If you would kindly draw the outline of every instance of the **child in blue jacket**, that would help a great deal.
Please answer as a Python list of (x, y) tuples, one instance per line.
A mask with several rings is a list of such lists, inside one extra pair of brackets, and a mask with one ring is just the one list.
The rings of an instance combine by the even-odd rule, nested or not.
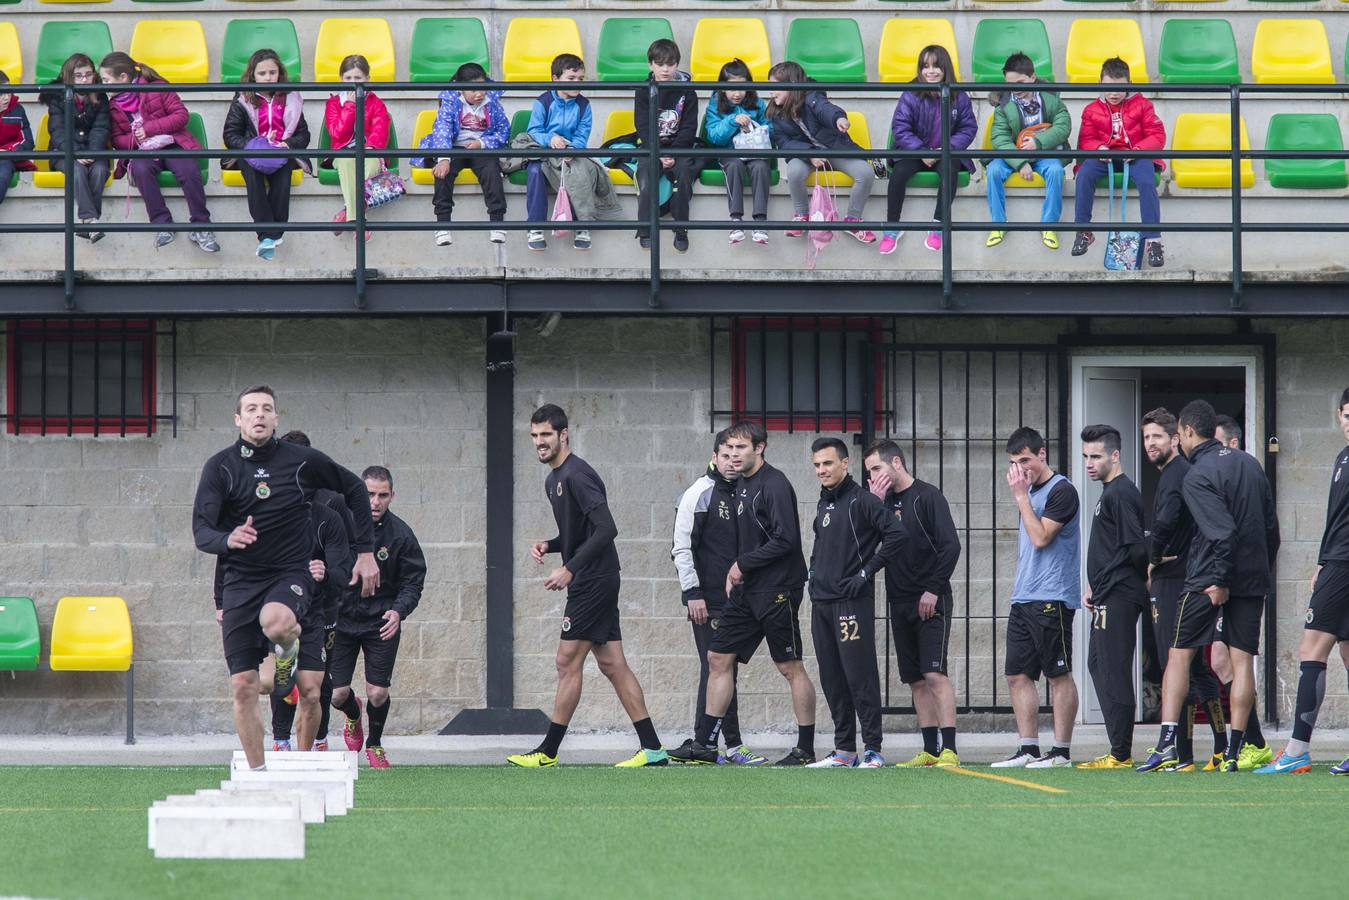
[[(425, 150), (461, 148), (468, 149), (499, 149), (507, 143), (509, 135), (509, 120), (500, 101), (501, 91), (463, 90), (442, 92), (439, 97), (439, 107), (432, 131), (420, 143), (419, 148)], [(412, 160), (412, 166), (432, 169), (435, 181), (433, 207), (438, 222), (448, 223), (452, 220), (454, 183), (457, 175), (465, 168), (471, 168), (481, 186), (490, 222), (504, 221), (507, 206), (501, 167), (497, 158), (439, 157), (429, 154)], [(486, 71), (475, 62), (459, 66), (452, 79), (456, 82), (486, 82)], [(436, 246), (452, 245), (452, 234), (447, 228), (435, 232)], [(504, 230), (492, 230), (489, 236), (492, 243), (505, 243), (506, 234)]]
[[(579, 91), (553, 90), (544, 92), (534, 101), (527, 129), (528, 134), (542, 147), (560, 150), (569, 148), (582, 149), (587, 147), (592, 128), (592, 113), (589, 101)], [(549, 220), (548, 199), (549, 184), (543, 170), (544, 160), (537, 159), (527, 162), (526, 204), (528, 221), (543, 222)], [(553, 59), (550, 70), (552, 81), (585, 81), (585, 65), (579, 56), (564, 52)], [(528, 231), (527, 243), (530, 250), (545, 250), (547, 245), (544, 230), (537, 229)], [(591, 236), (588, 230), (581, 229), (574, 232), (573, 249), (588, 250), (591, 246)]]
[[(770, 128), (766, 113), (766, 103), (752, 90), (715, 92), (709, 102), (704, 124), (706, 140), (714, 147), (732, 148), (736, 134), (746, 134), (756, 127)], [(744, 242), (745, 233), (739, 224), (744, 214), (743, 189), (746, 180), (750, 183), (753, 193), (753, 218), (757, 223), (767, 220), (767, 207), (771, 176), (771, 161), (766, 158), (746, 159), (729, 155), (718, 160), (724, 173), (730, 216), (735, 225), (729, 235), (730, 244)], [(718, 78), (721, 82), (752, 81), (751, 70), (740, 58), (734, 58), (721, 68)], [(768, 244), (768, 233), (761, 226), (752, 231), (753, 242), (760, 244)]]

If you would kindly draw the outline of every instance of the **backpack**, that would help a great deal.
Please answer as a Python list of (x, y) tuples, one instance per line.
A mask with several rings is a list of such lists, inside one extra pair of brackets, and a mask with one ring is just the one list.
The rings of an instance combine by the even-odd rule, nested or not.
[[(832, 167), (826, 164), (825, 170), (817, 170), (817, 181), (812, 193), (809, 208), (809, 221), (814, 222), (837, 222), (841, 218), (834, 200), (831, 187), (826, 187), (825, 180), (832, 181), (823, 177), (823, 172), (832, 171)], [(812, 229), (808, 231), (807, 256), (807, 268), (813, 270), (819, 255), (823, 248), (834, 239), (835, 231)]]
[[(1110, 231), (1107, 236), (1104, 253), (1104, 267), (1109, 270), (1133, 270), (1139, 268), (1141, 249), (1141, 234), (1137, 231)], [(1108, 165), (1108, 219), (1114, 222), (1114, 177), (1115, 167), (1114, 160), (1109, 160)], [(1129, 181), (1129, 169), (1126, 163), (1122, 168), (1124, 177), (1122, 186), (1120, 203), (1121, 209), (1119, 222), (1127, 222), (1127, 193)]]

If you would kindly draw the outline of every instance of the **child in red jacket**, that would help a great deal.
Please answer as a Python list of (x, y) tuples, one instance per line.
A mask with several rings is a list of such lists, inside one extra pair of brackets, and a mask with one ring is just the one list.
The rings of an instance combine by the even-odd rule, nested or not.
[[(17, 95), (5, 91), (3, 86), (10, 83), (8, 75), (0, 70), (0, 151), (21, 151), (34, 149), (34, 141), (29, 121)], [(11, 180), (16, 170), (26, 170), (34, 168), (30, 161), (0, 160), (0, 203), (4, 200)]]
[[(364, 182), (379, 172), (383, 162), (378, 156), (367, 156), (364, 161), (364, 173), (358, 180), (355, 170), (355, 158), (332, 158), (332, 166), (337, 171), (345, 206), (334, 217), (333, 222), (343, 222), (355, 217), (355, 205), (360, 190), (360, 201), (364, 202)], [(355, 140), (356, 109), (354, 88), (343, 93), (330, 95), (325, 108), (325, 120), (333, 149), (348, 148)], [(387, 147), (390, 129), (390, 116), (384, 104), (373, 92), (366, 91), (364, 103), (364, 144), (367, 149), (383, 149)], [(365, 56), (353, 55), (345, 57), (338, 68), (342, 82), (351, 85), (369, 80), (370, 66)], [(367, 231), (363, 239), (370, 240), (371, 233)]]
[[(1165, 129), (1152, 103), (1140, 94), (1125, 90), (1108, 91), (1088, 105), (1082, 113), (1078, 142), (1078, 150), (1162, 150), (1165, 146), (1166, 138)], [(1164, 160), (1140, 158), (1131, 160), (1114, 160), (1117, 171), (1127, 164), (1130, 184), (1137, 189), (1142, 223), (1155, 226), (1160, 220), (1160, 206), (1154, 173), (1165, 169)], [(1108, 162), (1102, 159), (1082, 158), (1076, 167), (1075, 223), (1080, 226), (1090, 223), (1097, 180), (1108, 175)], [(1102, 83), (1128, 84), (1130, 79), (1129, 65), (1117, 57), (1103, 61), (1100, 79)], [(1144, 230), (1140, 233), (1144, 242), (1147, 264), (1159, 268), (1165, 263), (1159, 230)], [(1078, 230), (1071, 251), (1073, 256), (1081, 256), (1095, 240), (1091, 230)]]

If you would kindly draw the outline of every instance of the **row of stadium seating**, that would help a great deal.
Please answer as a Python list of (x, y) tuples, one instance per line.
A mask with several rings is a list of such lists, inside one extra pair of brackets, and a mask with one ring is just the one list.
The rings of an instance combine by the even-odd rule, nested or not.
[[(970, 73), (976, 82), (1002, 81), (1002, 63), (1013, 51), (1030, 54), (1041, 77), (1052, 79), (1062, 73), (1070, 83), (1096, 83), (1102, 60), (1118, 55), (1129, 63), (1134, 81), (1147, 81), (1151, 72), (1138, 21), (1124, 18), (1086, 18), (1073, 21), (1068, 31), (1063, 71), (1055, 66), (1045, 22), (1030, 18), (992, 18), (979, 21), (970, 49)], [(1237, 44), (1228, 20), (1183, 18), (1165, 21), (1157, 50), (1157, 78), (1167, 83), (1235, 83), (1242, 80)], [(1256, 83), (1334, 83), (1329, 35), (1320, 19), (1272, 18), (1258, 21), (1251, 50), (1251, 76)], [(866, 81), (867, 71), (861, 30), (852, 18), (797, 18), (790, 23), (782, 58), (801, 62), (811, 77), (821, 81)], [(491, 55), (483, 22), (475, 17), (428, 17), (417, 20), (412, 35), (407, 74), (411, 82), (446, 82), (462, 62), (477, 62), (489, 70)], [(139, 20), (128, 51), (174, 83), (210, 82), (210, 53), (202, 23), (195, 19)], [(397, 81), (393, 33), (386, 18), (323, 19), (315, 41), (312, 74), (317, 82), (339, 81), (338, 65), (347, 54), (360, 53), (370, 60), (373, 81)], [(559, 53), (570, 52), (584, 57), (580, 29), (572, 17), (517, 17), (510, 19), (499, 60), (504, 81), (549, 81), (549, 62)], [(773, 55), (762, 18), (700, 18), (687, 56), (694, 80), (715, 80), (722, 64), (734, 56), (745, 60), (757, 79), (766, 79)], [(673, 36), (668, 18), (606, 18), (601, 29), (590, 77), (608, 81), (641, 80), (647, 76), (646, 49), (654, 39)], [(263, 46), (277, 50), (295, 81), (302, 78), (300, 40), (292, 19), (274, 18), (229, 20), (219, 51), (219, 81), (237, 83), (251, 52)], [(960, 53), (950, 19), (898, 17), (885, 21), (876, 65), (880, 82), (905, 82), (915, 77), (917, 52), (931, 43), (948, 47), (960, 78)], [(52, 80), (70, 52), (84, 52), (96, 60), (114, 48), (107, 24), (94, 18), (44, 23), (38, 35), (34, 79), (38, 84)], [(0, 67), (15, 84), (23, 81), (23, 53), (18, 31), (12, 22), (0, 22)]]
[[(119, 597), (62, 597), (58, 603), (53, 621), (49, 652), (49, 663), (52, 670), (83, 671), (126, 671), (131, 664), (133, 643), (130, 617), (124, 600)], [(38, 669), (41, 650), (39, 624), (33, 599), (26, 597), (0, 597), (0, 671), (22, 671)]]

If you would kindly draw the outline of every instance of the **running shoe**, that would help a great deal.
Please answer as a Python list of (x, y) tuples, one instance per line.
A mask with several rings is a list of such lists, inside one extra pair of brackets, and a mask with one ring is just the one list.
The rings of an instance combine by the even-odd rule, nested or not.
[(219, 252), (221, 249), (213, 232), (209, 231), (196, 231), (188, 233), (189, 240), (205, 252), (212, 253)]
[(328, 740), (325, 738), (317, 738), (312, 742), (311, 750), (315, 752), (325, 752), (329, 750)]
[(451, 246), (453, 243), (453, 233), (449, 230), (437, 230), (434, 235), (434, 241), (436, 246)]
[(1108, 753), (1084, 763), (1079, 763), (1076, 767), (1080, 769), (1126, 769), (1133, 768), (1133, 762), (1132, 758), (1127, 759), (1122, 761), (1116, 758), (1112, 754)]
[(168, 231), (159, 231), (156, 236), (155, 246), (157, 250), (175, 241), (175, 233)]
[(674, 231), (673, 244), (673, 248), (676, 252), (683, 253), (687, 252), (689, 248), (689, 239), (687, 230), (683, 229), (677, 229)]
[(300, 642), (298, 636), (289, 648), (283, 648), (279, 645), (275, 645), (275, 677), (272, 695), (284, 697), (291, 692), (300, 648)]
[(1238, 760), (1228, 759), (1224, 758), (1223, 762), (1218, 771), (1222, 773), (1236, 773), (1241, 771)]
[(1031, 769), (1035, 769), (1061, 767), (1072, 767), (1071, 757), (1062, 752), (1056, 752), (1052, 749), (1048, 754), (1026, 764), (1026, 768)]
[(1330, 769), (1330, 774), (1335, 775), (1349, 775), (1349, 758), (1347, 758), (1343, 761)]
[(1042, 242), (1044, 246), (1051, 250), (1058, 250), (1060, 245), (1057, 232), (1052, 230), (1046, 230), (1042, 232)]
[(355, 719), (347, 718), (344, 726), (343, 735), (345, 743), (349, 751), (358, 751), (362, 748), (364, 741), (364, 734), (361, 722), (361, 702), (357, 697), (356, 702), (359, 711)]
[(764, 245), (769, 244), (769, 236), (767, 230), (755, 229), (751, 233), (751, 239), (753, 243)]
[(805, 751), (798, 747), (793, 747), (786, 756), (774, 763), (775, 766), (807, 766), (817, 761), (814, 755)]
[(1000, 245), (1004, 241), (1006, 232), (1003, 230), (995, 230), (989, 231), (986, 241), (986, 247), (994, 247)]
[(268, 238), (264, 238), (258, 244), (255, 252), (258, 257), (266, 261), (270, 261), (274, 259), (275, 253), (275, 240)]
[(1160, 751), (1154, 748), (1150, 748), (1148, 759), (1141, 765), (1135, 768), (1138, 773), (1148, 773), (1167, 769), (1178, 765), (1178, 754), (1175, 746), (1171, 745)]
[(656, 750), (641, 748), (632, 757), (615, 764), (615, 768), (629, 768), (653, 766), (664, 766), (668, 765), (670, 757), (663, 747)]
[[(803, 236), (804, 231), (802, 227), (796, 226), (785, 231), (783, 236), (794, 238)], [(809, 220), (805, 215), (793, 215), (792, 223), (805, 223)]]
[(954, 750), (948, 749), (942, 749), (934, 764), (935, 767), (959, 767), (960, 763), (958, 755)]
[(1216, 771), (1221, 767), (1224, 757), (1222, 753), (1213, 753), (1201, 771), (1207, 772)]
[(286, 752), (291, 751), (292, 747), (289, 739), (284, 739), (280, 740), (274, 740), (271, 749), (274, 752)]
[(1270, 763), (1254, 770), (1255, 774), (1299, 774), (1311, 772), (1312, 762), (1309, 755), (1305, 753), (1297, 756), (1290, 756), (1281, 750)]
[(1196, 765), (1192, 760), (1185, 762), (1181, 762), (1165, 771), (1173, 773), (1190, 773), (1198, 771)]
[(903, 234), (897, 231), (893, 232), (888, 231), (882, 233), (879, 244), (879, 253), (882, 255), (888, 255), (892, 254), (897, 250), (899, 237)]
[(682, 745), (668, 752), (669, 758), (677, 762), (686, 764), (701, 765), (707, 764), (714, 765), (718, 764), (719, 756), (716, 748), (703, 745), (692, 739), (687, 739)]
[(592, 243), (591, 233), (587, 230), (579, 230), (575, 232), (573, 239), (573, 250), (584, 251), (591, 249)]
[(527, 236), (527, 248), (534, 251), (541, 251), (547, 249), (547, 244), (544, 232), (540, 230), (530, 230)]
[[(860, 229), (850, 229), (845, 232), (856, 239), (860, 242), (866, 244), (875, 243), (877, 238), (874, 232), (868, 229)], [(849, 216), (844, 219), (845, 222), (859, 222), (863, 220), (857, 217)]]
[(939, 758), (931, 754), (924, 750), (921, 751), (908, 761), (896, 763), (894, 767), (903, 768), (915, 768), (935, 766)]
[(549, 756), (538, 750), (526, 753), (508, 756), (506, 761), (511, 765), (524, 768), (533, 768), (554, 767), (557, 762), (557, 757)]
[(1084, 255), (1095, 240), (1094, 235), (1090, 230), (1083, 230), (1076, 233), (1071, 249), (1071, 256), (1076, 257)]
[(825, 758), (806, 764), (806, 768), (856, 768), (859, 764), (857, 753), (835, 750)]
[[(347, 209), (344, 207), (333, 216), (332, 222), (337, 223), (345, 223), (347, 220)], [(335, 230), (333, 234), (340, 237), (345, 233), (343, 230)]]
[(877, 769), (885, 767), (886, 763), (884, 757), (879, 751), (871, 750), (867, 750), (863, 755), (862, 760), (858, 767), (873, 768)]
[(507, 237), (506, 231), (498, 229), (489, 231), (489, 242), (496, 244), (502, 244), (506, 243)]
[(371, 768), (378, 769), (386, 769), (390, 767), (384, 748), (380, 746), (367, 747), (365, 752), (368, 764)]
[(1241, 748), (1238, 758), (1238, 769), (1242, 771), (1250, 771), (1262, 766), (1271, 764), (1274, 759), (1274, 753), (1268, 745), (1257, 747), (1245, 743)]
[(735, 245), (741, 243), (746, 240), (746, 234), (743, 229), (737, 227), (729, 232), (728, 240), (730, 244)]
[(941, 252), (943, 245), (941, 232), (933, 230), (928, 232), (924, 242), (924, 247), (929, 250), (936, 252)]
[(728, 764), (756, 766), (768, 764), (768, 760), (763, 756), (756, 753), (743, 744), (733, 749), (729, 748), (724, 758)]
[(1034, 755), (1019, 749), (1007, 758), (991, 763), (991, 768), (1022, 768), (1026, 767), (1038, 758)]

